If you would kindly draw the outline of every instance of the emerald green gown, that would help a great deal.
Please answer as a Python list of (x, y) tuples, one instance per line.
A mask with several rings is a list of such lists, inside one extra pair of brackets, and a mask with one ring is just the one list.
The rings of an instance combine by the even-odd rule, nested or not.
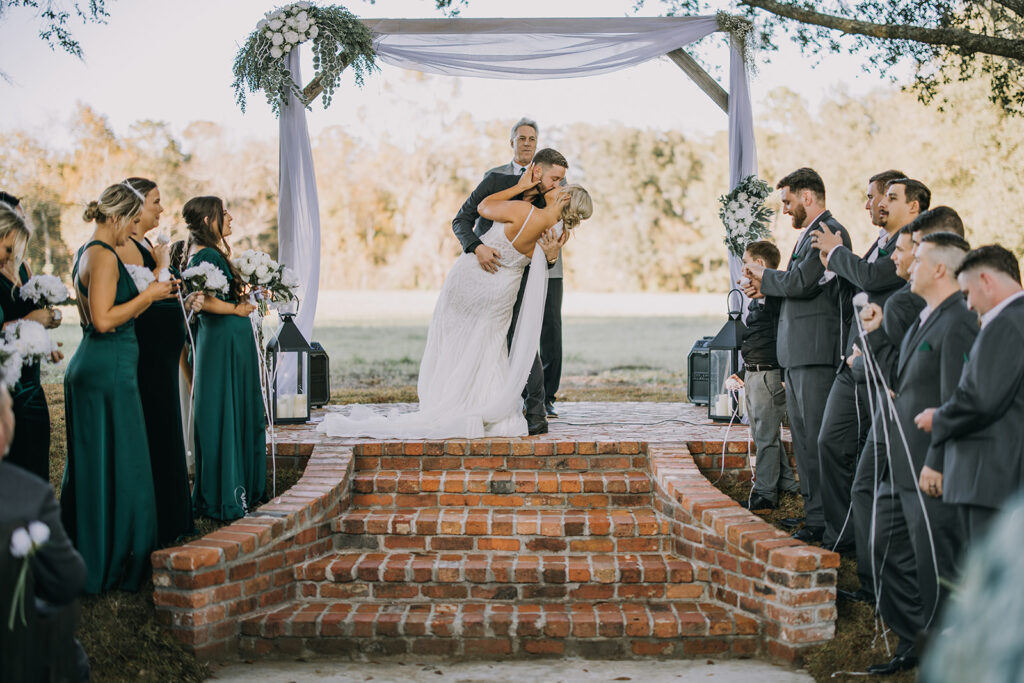
[[(194, 363), (195, 484), (193, 490), (194, 513), (226, 521), (242, 517), (262, 499), (265, 493), (266, 467), (265, 421), (259, 374), (257, 353), (249, 318), (231, 314), (223, 315), (201, 312), (199, 316), (196, 357)], [(189, 262), (189, 268), (206, 261), (221, 269), (230, 281), (232, 277), (226, 258), (216, 249), (207, 247), (196, 253)], [(226, 298), (227, 303), (238, 303)]]
[[(5, 461), (20, 466), (49, 482), (49, 463), (51, 426), (48, 406), (40, 377), (40, 361), (24, 366), (19, 382), (12, 390), (13, 410), (17, 427)], [(10, 322), (18, 320), (41, 307), (29, 301), (22, 300), (18, 294), (20, 287), (0, 273), (0, 306), (5, 321)], [(22, 283), (26, 282), (29, 276), (26, 266), (22, 264), (19, 272)]]
[[(83, 340), (71, 359), (65, 377), (67, 458), (62, 487), (61, 504), (63, 524), (89, 569), (85, 591), (94, 594), (117, 588), (136, 591), (150, 567), (150, 554), (157, 542), (157, 526), (153, 484), (144, 419), (137, 378), (138, 347), (132, 319), (109, 333), (100, 333), (83, 319)], [(118, 279), (114, 304), (123, 304), (139, 294), (130, 275), (118, 257)], [(101, 241), (91, 241), (79, 251), (79, 257), (92, 246), (115, 250)], [(73, 277), (82, 296), (88, 297), (88, 288), (77, 280), (77, 262)]]

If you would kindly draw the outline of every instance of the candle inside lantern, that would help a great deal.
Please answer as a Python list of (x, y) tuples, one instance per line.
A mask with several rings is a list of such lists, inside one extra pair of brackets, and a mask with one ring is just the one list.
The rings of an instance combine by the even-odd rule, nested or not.
[(293, 417), (293, 412), (294, 400), (291, 395), (278, 395), (277, 397), (276, 414), (277, 418), (289, 418)]
[(307, 411), (307, 396), (304, 394), (294, 394), (294, 407), (292, 417), (299, 418), (305, 418)]

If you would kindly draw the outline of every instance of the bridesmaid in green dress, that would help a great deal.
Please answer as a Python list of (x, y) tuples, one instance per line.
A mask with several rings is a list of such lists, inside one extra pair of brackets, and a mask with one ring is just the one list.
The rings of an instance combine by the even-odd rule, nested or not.
[[(194, 530), (179, 391), (179, 364), (186, 339), (186, 329), (181, 305), (176, 298), (156, 302), (136, 318), (135, 331), (139, 347), (138, 381), (145, 421), (155, 493), (159, 545), (168, 545)], [(153, 271), (156, 278), (165, 267), (176, 277), (181, 277), (176, 268), (170, 268), (169, 251), (167, 244), (154, 246), (144, 235), (158, 227), (163, 208), (159, 189), (154, 181), (133, 176), (125, 181), (146, 198), (140, 214), (141, 220), (125, 244), (116, 248), (119, 258), (127, 265), (142, 266)], [(198, 292), (185, 301), (186, 307), (197, 309), (202, 305), (203, 294)]]
[(79, 250), (73, 274), (83, 327), (83, 340), (69, 363), (65, 378), (67, 460), (63, 480), (61, 502), (63, 523), (89, 569), (85, 591), (95, 594), (115, 588), (137, 590), (150, 564), (149, 556), (157, 541), (154, 491), (142, 408), (137, 381), (138, 347), (134, 331), (134, 319), (154, 302), (175, 296), (177, 281), (153, 282), (140, 294), (115, 251), (139, 223), (144, 198), (134, 189), (122, 183), (108, 187), (85, 211), (84, 220), (97, 223), (90, 241)]
[(265, 421), (256, 350), (249, 315), (255, 307), (242, 299), (242, 282), (229, 259), (230, 251), (225, 238), (231, 233), (231, 217), (218, 197), (196, 197), (185, 203), (182, 213), (190, 234), (188, 244), (189, 268), (207, 261), (224, 272), (231, 286), (228, 295), (207, 295), (199, 319), (194, 376), (196, 471), (193, 499), (195, 513), (226, 521), (242, 517), (264, 497), (266, 469)]
[[(13, 407), (16, 423), (19, 427), (16, 431), (6, 460), (35, 474), (45, 481), (49, 481), (50, 419), (47, 402), (40, 378), (40, 362), (24, 365), (20, 379), (12, 391)], [(52, 310), (21, 299), (17, 292), (31, 275), (27, 265), (21, 260), (30, 234), (20, 213), (14, 208), (21, 230), (7, 224), (0, 231), (0, 243), (8, 243), (0, 257), (0, 306), (6, 324), (22, 319), (34, 320), (49, 329), (57, 328), (61, 323)], [(64, 357), (58, 350), (52, 359), (58, 361)]]

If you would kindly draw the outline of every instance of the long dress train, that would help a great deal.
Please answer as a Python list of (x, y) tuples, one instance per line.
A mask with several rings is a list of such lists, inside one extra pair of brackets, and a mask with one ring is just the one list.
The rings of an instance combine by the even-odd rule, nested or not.
[[(409, 413), (387, 412), (383, 415), (365, 406), (354, 406), (340, 413), (329, 413), (318, 428), (331, 436), (364, 436), (378, 438), (478, 438), (486, 436), (523, 436), (529, 432), (523, 415), (521, 394), (538, 348), (547, 282), (543, 251), (537, 246), (531, 260), (515, 249), (505, 233), (505, 224), (496, 223), (482, 238), (483, 243), (499, 251), (501, 266), (495, 274), (484, 272), (473, 253), (460, 255), (444, 283), (431, 321), (418, 379), (419, 410)], [(530, 269), (512, 344), (509, 349), (507, 335), (524, 270), (529, 263)]]

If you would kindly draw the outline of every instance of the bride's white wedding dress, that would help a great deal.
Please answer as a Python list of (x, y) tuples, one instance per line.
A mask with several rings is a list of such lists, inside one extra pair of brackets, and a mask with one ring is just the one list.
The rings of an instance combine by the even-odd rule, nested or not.
[[(522, 229), (511, 242), (504, 233), (507, 224), (495, 223), (480, 241), (498, 251), (501, 265), (495, 274), (482, 270), (474, 253), (461, 254), (444, 282), (429, 328), (427, 341), (418, 376), (419, 410), (405, 414), (393, 409), (384, 412), (359, 405), (328, 413), (318, 430), (332, 436), (415, 439), (434, 438), (478, 438), (486, 436), (523, 436), (529, 432), (523, 415), (521, 395), (539, 344), (547, 282), (545, 257), (537, 245), (531, 261), (512, 246)], [(510, 351), (507, 346), (507, 335), (524, 268), (532, 262)], [(532, 208), (522, 226), (531, 220)]]

